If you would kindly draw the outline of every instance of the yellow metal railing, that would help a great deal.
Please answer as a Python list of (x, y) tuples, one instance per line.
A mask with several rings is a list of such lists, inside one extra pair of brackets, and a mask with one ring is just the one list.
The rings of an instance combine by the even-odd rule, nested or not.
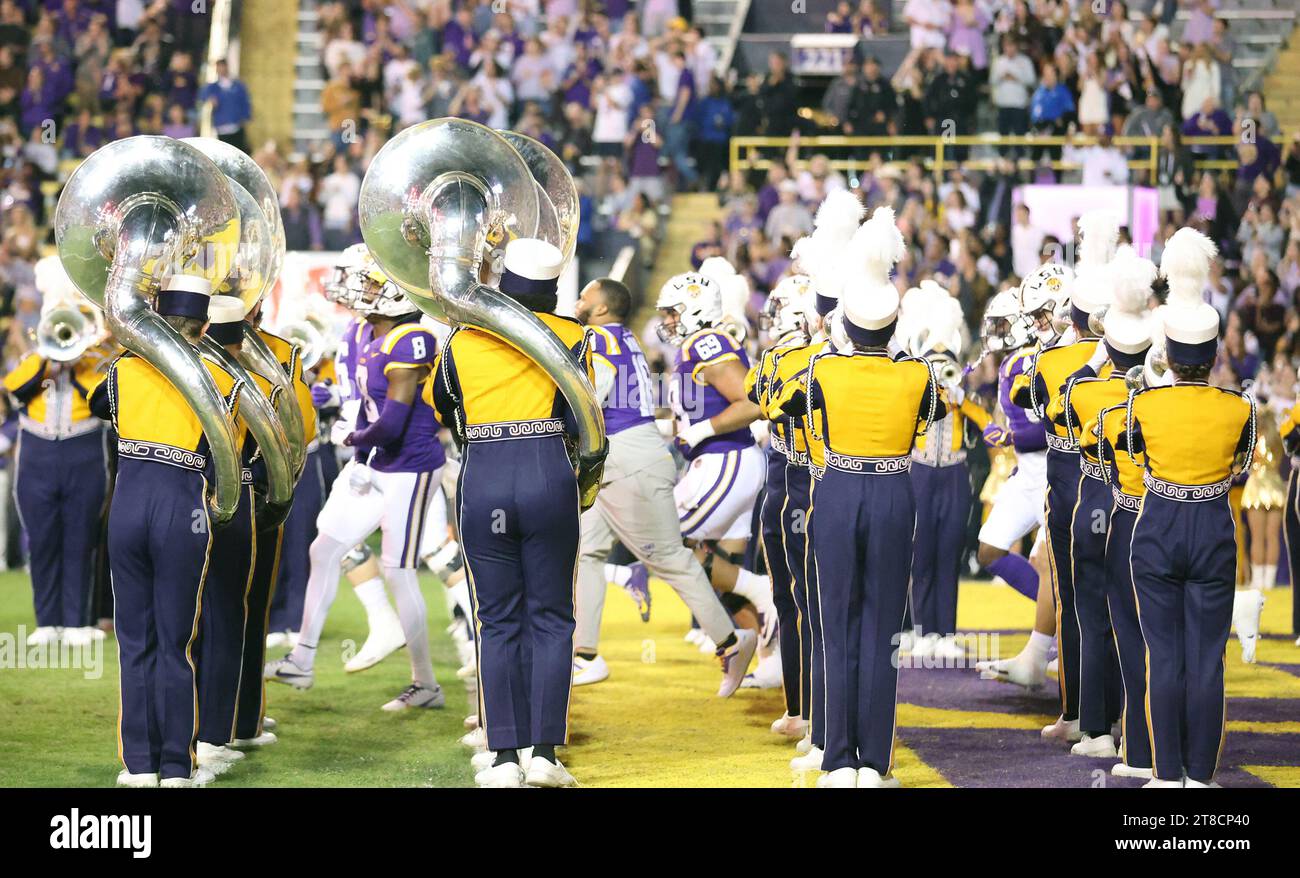
[[(796, 144), (799, 166), (804, 165), (807, 156), (816, 153), (826, 154), (832, 169), (843, 171), (857, 171), (864, 168), (865, 160), (860, 156), (835, 155), (836, 151), (872, 149), (907, 150), (938, 178), (951, 166), (975, 171), (992, 169), (1002, 157), (953, 159), (954, 148), (987, 147), (1000, 150), (1012, 147), (1035, 149), (1089, 146), (1098, 143), (1097, 138), (1089, 136), (1008, 136), (986, 134), (969, 136), (900, 136), (894, 137), (838, 136), (778, 137), (732, 137), (730, 144), (730, 168), (734, 171), (767, 170), (778, 157), (783, 161), (792, 144)], [(1154, 178), (1162, 148), (1158, 138), (1117, 136), (1111, 142), (1122, 149), (1144, 150), (1146, 155), (1128, 162), (1130, 170), (1146, 171)], [(1232, 135), (1183, 137), (1184, 147), (1213, 146), (1235, 146), (1239, 139)], [(1238, 166), (1236, 159), (1207, 159), (1197, 157), (1195, 168), (1206, 170), (1232, 170)], [(1054, 170), (1076, 170), (1080, 164), (1057, 158), (1048, 163)], [(1043, 163), (1021, 156), (1016, 163), (1021, 170), (1032, 170)], [(907, 161), (891, 160), (884, 163), (902, 168)]]

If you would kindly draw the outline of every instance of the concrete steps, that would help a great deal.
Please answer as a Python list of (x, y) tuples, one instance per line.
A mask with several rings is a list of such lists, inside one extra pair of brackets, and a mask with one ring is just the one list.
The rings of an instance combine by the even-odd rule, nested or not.
[(711, 193), (681, 193), (674, 196), (668, 222), (646, 290), (648, 306), (652, 308), (654, 300), (663, 284), (673, 276), (691, 270), (690, 255), (692, 246), (706, 237), (711, 223), (722, 218), (724, 213), (716, 195)]

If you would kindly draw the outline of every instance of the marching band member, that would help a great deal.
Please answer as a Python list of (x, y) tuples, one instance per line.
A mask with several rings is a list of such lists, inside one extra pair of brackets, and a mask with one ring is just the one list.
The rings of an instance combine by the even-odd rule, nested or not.
[(27, 540), (37, 628), (28, 636), (27, 645), (50, 644), (61, 638), (70, 645), (84, 646), (105, 634), (92, 625), (90, 597), (94, 582), (101, 514), (107, 490), (104, 423), (89, 410), (88, 398), (107, 365), (102, 350), (90, 347), (100, 330), (99, 316), (86, 305), (75, 305), (75, 294), (57, 257), (45, 257), (36, 266), (37, 281), (48, 299), (42, 310), (42, 326), (59, 315), (76, 313), (84, 319), (85, 333), (64, 351), (38, 350), (27, 355), (3, 380), (4, 389), (21, 405), (15, 458), (14, 499)]
[(945, 662), (965, 659), (965, 649), (956, 640), (958, 588), (962, 551), (972, 498), (970, 476), (966, 464), (965, 436), (968, 422), (981, 432), (992, 422), (989, 414), (966, 397), (961, 385), (962, 310), (959, 301), (936, 283), (926, 280), (903, 297), (899, 321), (911, 323), (915, 331), (899, 331), (908, 341), (909, 354), (933, 362), (936, 375), (950, 374), (942, 379), (950, 406), (946, 415), (915, 441), (910, 472), (916, 509), (911, 601), (912, 619), (918, 633), (911, 652), (913, 660), (931, 655)]
[[(1284, 451), (1291, 457), (1291, 468), (1287, 483), (1286, 505), (1283, 521), (1283, 538), (1288, 557), (1288, 570), (1300, 572), (1300, 428), (1300, 401), (1278, 425)], [(1300, 601), (1293, 600), (1292, 631), (1297, 637), (1295, 645), (1300, 647)], [(1295, 580), (1300, 574), (1293, 572), (1293, 595), (1295, 592)]]
[[(662, 340), (680, 347), (670, 387), (670, 403), (677, 423), (676, 441), (689, 465), (675, 489), (681, 535), (692, 545), (716, 589), (752, 603), (767, 631), (775, 628), (771, 580), (741, 567), (751, 532), (754, 506), (764, 478), (763, 457), (748, 426), (758, 418), (758, 407), (746, 397), (745, 383), (750, 363), (742, 345), (720, 326), (723, 317), (721, 288), (714, 279), (694, 272), (672, 277), (661, 290), (656, 305), (663, 321), (657, 329)], [(739, 640), (719, 653), (725, 664), (745, 659), (746, 649)]]
[(915, 506), (908, 470), (915, 436), (947, 413), (929, 364), (911, 359), (891, 360), (886, 349), (896, 325), (899, 297), (888, 276), (905, 249), (891, 208), (882, 207), (856, 232), (851, 250), (861, 260), (842, 293), (844, 328), (854, 349), (848, 354), (824, 354), (809, 361), (806, 394), (796, 393), (791, 406), (804, 405), (810, 429), (824, 444), (825, 469), (813, 497), (813, 549), (816, 556), (826, 665), (826, 745), (819, 787), (897, 787), (892, 774), (897, 668), (894, 662), (896, 638), (903, 622), (910, 575)]
[(304, 690), (314, 683), (314, 664), (326, 610), (336, 593), (344, 556), (379, 527), (383, 540), (381, 555), (384, 578), (393, 592), (411, 662), (412, 684), (382, 707), (387, 711), (443, 707), (445, 698), (432, 670), (427, 632), (427, 612), (416, 574), (425, 527), (445, 530), (440, 471), (445, 460), (434, 413), (422, 394), (437, 351), (434, 335), (420, 323), (421, 312), (373, 262), (362, 271), (366, 282), (354, 305), (373, 328), (373, 337), (357, 358), (353, 380), (362, 401), (354, 430), (345, 437), (344, 444), (355, 449), (355, 456), (344, 469), (350, 491), (327, 502), (318, 519), (318, 535), (311, 545), (311, 570), (300, 640), (289, 655), (266, 665), (265, 678)]
[[(249, 436), (244, 442), (241, 500), (235, 514), (226, 525), (213, 535), (211, 556), (202, 601), (202, 611), (196, 661), (199, 720), (196, 756), (198, 765), (215, 776), (226, 772), (243, 754), (226, 746), (234, 739), (239, 691), (248, 599), (255, 556), (255, 498), (252, 471), (247, 465), (257, 445)], [(243, 341), (244, 304), (237, 296), (213, 295), (209, 303), (206, 334), (232, 354), (236, 354)], [(259, 374), (249, 373), (263, 395), (269, 398), (273, 385)], [(240, 430), (247, 431), (241, 420)]]
[[(127, 353), (114, 361), (90, 398), (90, 411), (114, 424), (119, 437), (119, 464), (109, 523), (109, 545), (121, 679), (118, 752), (126, 768), (118, 776), (118, 785), (181, 787), (206, 785), (214, 776), (195, 764), (195, 742), (200, 723), (193, 648), (199, 630), (201, 600), (209, 570), (214, 534), (208, 514), (207, 488), (211, 469), (204, 436), (197, 416), (170, 382), (146, 360)], [(211, 283), (203, 277), (173, 274), (155, 300), (156, 311), (192, 346), (198, 342), (206, 322)], [(215, 362), (203, 361), (225, 400), (229, 415), (237, 416), (240, 384)]]
[(596, 652), (607, 581), (604, 570), (611, 543), (618, 538), (649, 570), (669, 584), (688, 606), (704, 632), (724, 655), (734, 646), (740, 651), (724, 665), (724, 677), (717, 695), (727, 698), (739, 688), (758, 641), (754, 631), (736, 628), (713, 589), (699, 561), (682, 542), (673, 492), (676, 480), (676, 466), (654, 422), (656, 396), (647, 364), (633, 333), (625, 325), (633, 304), (626, 286), (607, 277), (592, 282), (582, 292), (574, 309), (579, 322), (589, 328), (597, 394), (601, 398), (610, 450), (596, 504), (582, 515), (582, 546), (578, 580), (574, 686), (597, 682), (608, 677), (608, 667)]
[[(479, 329), (461, 328), (453, 333), (434, 365), (434, 376), (423, 396), (435, 406), (440, 422), (451, 427), (462, 450), (456, 517), (477, 618), (480, 716), (494, 764), (476, 773), (476, 783), (483, 787), (570, 786), (576, 783), (555, 754), (567, 741), (573, 658), (574, 604), (580, 537), (580, 510), (576, 474), (565, 443), (573, 418), (555, 383), (542, 368), (505, 341)], [(538, 239), (515, 239), (507, 244), (499, 289), (527, 307), (573, 351), (595, 385), (586, 333), (576, 321), (554, 315), (559, 277), (566, 261), (558, 248)]]
[[(1101, 410), (1123, 403), (1129, 394), (1125, 378), (1129, 369), (1143, 364), (1152, 340), (1145, 316), (1157, 270), (1154, 264), (1125, 249), (1103, 269), (1087, 267), (1076, 276), (1076, 294), (1084, 284), (1102, 283), (1110, 286), (1114, 301), (1105, 316), (1104, 338), (1093, 361), (1077, 370), (1066, 383), (1065, 389), (1047, 409), (1055, 424), (1064, 427), (1067, 435), (1080, 443), (1080, 469), (1072, 528), (1072, 578), (1080, 637), (1079, 658), (1079, 720), (1082, 739), (1072, 747), (1071, 754), (1112, 759), (1119, 753), (1110, 729), (1122, 710), (1123, 695), (1108, 600), (1107, 556), (1109, 527), (1115, 500), (1101, 463), (1096, 442), (1087, 442), (1083, 425), (1096, 421)], [(1105, 355), (1112, 367), (1107, 377), (1097, 377), (1094, 365)]]
[[(1062, 705), (1061, 718), (1043, 729), (1043, 736), (1077, 742), (1081, 736), (1078, 725), (1079, 638), (1072, 573), (1071, 548), (1071, 527), (1080, 476), (1078, 442), (1060, 425), (1052, 424), (1047, 434), (1047, 535), (1057, 612), (1058, 672)], [(1105, 357), (1089, 324), (1090, 315), (1108, 304), (1108, 286), (1102, 269), (1114, 256), (1118, 238), (1118, 217), (1104, 211), (1092, 211), (1079, 218), (1080, 239), (1078, 265), (1070, 297), (1070, 315), (1076, 339), (1062, 342), (1038, 352), (1018, 403), (1027, 399), (1040, 417), (1045, 417), (1047, 410), (1063, 390), (1068, 377), (1095, 356)]]
[(816, 311), (814, 283), (808, 275), (793, 275), (782, 280), (770, 295), (764, 310), (773, 344), (750, 375), (750, 396), (771, 423), (768, 452), (768, 471), (760, 518), (762, 545), (773, 586), (773, 598), (781, 629), (780, 641), (785, 711), (772, 726), (772, 732), (801, 740), (807, 733), (810, 702), (812, 643), (804, 565), (803, 526), (808, 504), (807, 444), (801, 420), (769, 406), (779, 385), (776, 375), (787, 355), (793, 354), (806, 365), (806, 357), (797, 356), (818, 341), (822, 320)]
[(1162, 312), (1172, 386), (1151, 388), (1136, 393), (1128, 403), (1125, 443), (1129, 453), (1144, 453), (1146, 493), (1134, 528), (1131, 561), (1137, 605), (1147, 649), (1147, 706), (1155, 772), (1147, 787), (1202, 787), (1211, 785), (1222, 747), (1225, 724), (1224, 655), (1232, 619), (1236, 556), (1235, 536), (1227, 494), (1239, 458), (1249, 462), (1255, 438), (1254, 402), (1233, 391), (1209, 386), (1206, 381), (1218, 351), (1219, 314), (1201, 298), (1216, 249), (1210, 239), (1187, 227), (1172, 235), (1162, 254), (1161, 271), (1170, 284), (1169, 300)]
[[(986, 347), (992, 352), (1005, 354), (998, 367), (998, 403), (1005, 426), (991, 423), (983, 429), (984, 442), (992, 448), (1012, 448), (1016, 467), (999, 490), (978, 535), (977, 563), (1036, 604), (1035, 623), (1024, 649), (1014, 657), (975, 663), (981, 677), (1036, 689), (1044, 686), (1050, 653), (1055, 647), (1056, 620), (1050, 577), (1039, 572), (1046, 549), (1046, 426), (1032, 407), (1014, 401), (1016, 384), (1031, 372), (1035, 355), (1058, 337), (1050, 317), (1058, 304), (1068, 298), (1072, 271), (1056, 263), (1047, 263), (1025, 278), (1020, 289), (997, 293), (986, 308), (983, 331)], [(1010, 550), (1037, 528), (1038, 534), (1028, 559)]]

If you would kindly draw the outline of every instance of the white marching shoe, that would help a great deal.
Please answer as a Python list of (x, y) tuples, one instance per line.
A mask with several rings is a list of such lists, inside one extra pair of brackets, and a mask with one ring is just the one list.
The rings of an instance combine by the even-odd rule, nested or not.
[(802, 756), (810, 752), (813, 748), (813, 744), (810, 729), (810, 722), (809, 725), (809, 730), (805, 733), (804, 737), (797, 742), (795, 748), (797, 755)]
[(1119, 754), (1113, 736), (1108, 734), (1096, 736), (1084, 734), (1081, 740), (1073, 745), (1070, 751), (1071, 755), (1098, 758), (1116, 758)]
[(267, 634), (265, 643), (266, 649), (271, 649), (286, 648), (288, 640), (287, 633), (282, 631), (275, 631)]
[(262, 720), (262, 727), (264, 731), (275, 731), (278, 725), (276, 720), (268, 716), (264, 716)]
[(1241, 655), (1243, 663), (1255, 663), (1256, 648), (1258, 643), (1261, 617), (1265, 597), (1259, 590), (1237, 590), (1234, 595), (1232, 622), (1242, 649)]
[[(491, 767), (494, 763), (497, 755), (495, 751), (485, 750), (474, 753), (471, 759), (471, 766), (475, 773)], [(533, 750), (532, 746), (518, 750), (520, 768), (526, 773), (530, 765)]]
[(1221, 788), (1221, 785), (1212, 781), (1208, 783), (1194, 780), (1189, 777), (1185, 777), (1183, 783), (1183, 788)]
[(573, 675), (572, 685), (577, 686), (588, 685), (598, 683), (608, 679), (610, 674), (608, 665), (602, 656), (598, 655), (590, 659), (575, 655), (573, 661), (572, 671)]
[(1041, 732), (1041, 736), (1045, 739), (1056, 739), (1072, 743), (1081, 741), (1083, 736), (1077, 719), (1068, 721), (1062, 716), (1057, 721), (1044, 727)]
[(901, 783), (891, 774), (883, 776), (873, 769), (868, 767), (861, 767), (857, 773), (857, 788), (901, 788)]
[(374, 666), (397, 650), (405, 646), (405, 638), (400, 622), (394, 610), (388, 605), (373, 611), (370, 621), (371, 627), (366, 640), (361, 649), (344, 664), (345, 672), (352, 673), (362, 671)]
[(1134, 767), (1123, 762), (1119, 762), (1112, 766), (1111, 771), (1112, 776), (1125, 778), (1152, 779), (1153, 775), (1151, 768), (1144, 768)]
[(554, 762), (544, 757), (532, 758), (525, 772), (525, 782), (528, 786), (544, 788), (559, 788), (576, 786), (576, 780), (567, 770), (557, 758)]
[(933, 655), (938, 662), (947, 667), (964, 667), (968, 656), (965, 646), (958, 640), (956, 634), (949, 634), (939, 638), (934, 646)]
[(1175, 780), (1162, 780), (1153, 776), (1147, 783), (1143, 785), (1143, 788), (1183, 788), (1184, 784), (1183, 779)]
[(483, 751), (487, 750), (487, 739), (486, 730), (480, 726), (480, 727), (473, 730), (462, 736), (459, 741), (462, 745), (476, 751)]
[(476, 773), (474, 782), (481, 788), (521, 788), (524, 784), (524, 774), (520, 766), (514, 763), (504, 763), (500, 765), (491, 766)]
[(215, 775), (208, 769), (200, 767), (196, 769), (190, 777), (180, 778), (170, 778), (162, 780), (158, 784), (160, 788), (202, 788), (215, 781)]
[(824, 753), (822, 749), (813, 746), (806, 754), (793, 758), (790, 763), (790, 766), (793, 771), (820, 771), (822, 768)]
[(928, 633), (918, 636), (914, 635), (910, 655), (914, 667), (920, 664), (925, 660), (933, 657), (940, 638), (937, 633)]
[(1046, 676), (1056, 679), (1059, 674), (1059, 659), (1054, 657), (1046, 663), (1045, 672)]
[(158, 773), (140, 773), (134, 774), (124, 769), (117, 775), (116, 786), (127, 788), (155, 788), (159, 786)]
[(219, 746), (199, 741), (196, 748), (196, 760), (199, 767), (208, 770), (215, 776), (223, 774), (234, 766), (235, 762), (244, 758), (245, 754), (231, 749), (223, 745)]
[(267, 731), (264, 729), (262, 733), (252, 738), (237, 738), (230, 742), (229, 746), (233, 748), (242, 749), (253, 749), (271, 745), (277, 742), (278, 738), (273, 732)]
[(1047, 677), (1047, 663), (1044, 656), (1025, 648), (1013, 658), (991, 661), (982, 661), (975, 663), (981, 679), (994, 680), (1017, 685), (1032, 691), (1040, 689), (1045, 685)]
[(850, 767), (832, 770), (824, 774), (817, 780), (816, 787), (825, 789), (848, 788), (857, 788), (858, 770)]
[(800, 717), (784, 713), (782, 717), (772, 723), (770, 729), (773, 734), (796, 740), (801, 740), (805, 737), (808, 727), (808, 722)]
[(41, 646), (59, 642), (61, 634), (60, 629), (53, 626), (40, 626), (35, 629), (26, 637), (26, 646)]
[(96, 641), (104, 639), (106, 635), (102, 630), (94, 627), (87, 626), (75, 628), (63, 628), (62, 633), (62, 642), (69, 647), (78, 648), (88, 647)]

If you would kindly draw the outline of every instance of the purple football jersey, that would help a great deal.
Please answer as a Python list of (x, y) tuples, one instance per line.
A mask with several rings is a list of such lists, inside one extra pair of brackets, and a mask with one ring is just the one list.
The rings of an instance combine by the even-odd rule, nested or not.
[[(358, 357), (354, 379), (361, 396), (365, 419), (374, 424), (381, 415), (387, 396), (389, 371), (399, 368), (432, 365), (436, 354), (436, 339), (429, 330), (418, 324), (405, 323), (398, 326), (382, 337), (371, 338)], [(385, 472), (430, 472), (445, 464), (445, 452), (438, 438), (439, 427), (433, 409), (423, 398), (423, 385), (417, 390), (406, 425), (399, 440), (389, 445), (377, 448), (370, 462), (372, 469)]]
[[(729, 407), (732, 403), (713, 387), (697, 377), (702, 368), (735, 359), (748, 371), (750, 364), (743, 347), (724, 331), (717, 329), (705, 329), (696, 333), (685, 341), (679, 353), (671, 387), (671, 406), (678, 423), (679, 431), (695, 423), (712, 418)], [(687, 460), (692, 460), (702, 454), (742, 449), (755, 444), (752, 432), (747, 427), (719, 434), (699, 443), (690, 449), (681, 448)]]
[(591, 348), (594, 355), (607, 362), (615, 371), (614, 382), (603, 404), (603, 412), (607, 434), (612, 435), (632, 427), (653, 422), (656, 399), (647, 361), (633, 333), (621, 324), (608, 324), (600, 327), (591, 326)]
[(999, 367), (999, 403), (1006, 417), (1008, 427), (1011, 431), (1015, 450), (1021, 453), (1039, 451), (1046, 448), (1046, 426), (1031, 412), (1016, 405), (1011, 401), (1012, 385), (1018, 375), (1030, 373), (1033, 363), (1032, 351), (1026, 348), (1015, 352), (1005, 358)]
[(355, 383), (356, 368), (361, 352), (373, 337), (372, 327), (363, 319), (356, 318), (349, 323), (342, 337), (335, 360), (336, 371), (340, 385), (339, 389), (342, 400), (356, 399), (360, 396)]

